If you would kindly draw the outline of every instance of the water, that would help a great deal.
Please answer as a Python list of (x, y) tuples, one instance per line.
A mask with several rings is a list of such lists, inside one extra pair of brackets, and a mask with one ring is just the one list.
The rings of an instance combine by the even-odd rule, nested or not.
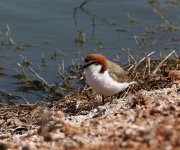
[[(127, 63), (127, 55), (122, 50), (122, 48), (130, 48), (135, 57), (140, 58), (144, 56), (144, 50), (138, 50), (134, 36), (136, 36), (138, 41), (142, 43), (142, 37), (146, 28), (154, 30), (161, 24), (166, 24), (164, 19), (161, 19), (160, 16), (153, 12), (153, 7), (145, 0), (115, 0), (111, 1), (107, 0), (91, 0), (84, 6), (84, 10), (77, 7), (84, 1), (82, 0), (55, 0), (51, 1), (47, 0), (30, 0), (26, 1), (18, 0), (14, 1), (10, 0), (0, 0), (0, 31), (5, 41), (5, 30), (7, 23), (11, 30), (12, 36), (17, 45), (24, 45), (22, 50), (17, 49), (16, 46), (11, 46), (5, 45), (0, 47), (0, 66), (21, 70), (17, 63), (22, 63), (22, 56), (27, 57), (33, 69), (37, 71), (49, 83), (60, 82), (60, 80), (57, 76), (58, 64), (62, 64), (64, 61), (65, 68), (74, 61), (76, 63), (81, 63), (81, 57), (83, 57), (90, 53), (101, 53), (113, 59), (117, 53), (122, 63)], [(180, 36), (180, 31), (174, 31), (172, 32), (166, 31), (155, 33), (144, 36), (148, 52), (156, 50), (156, 57), (158, 57), (160, 52), (167, 55), (174, 47), (179, 55), (180, 41), (177, 41)], [(180, 4), (174, 5), (165, 3), (167, 2), (161, 0), (158, 8), (160, 12), (170, 23), (174, 23), (179, 29), (180, 23)], [(1, 72), (6, 73), (6, 76), (1, 76), (0, 83), (1, 92), (5, 90), (20, 96), (21, 92), (16, 92), (18, 85), (14, 83), (18, 81), (11, 76), (16, 72), (10, 70)], [(87, 38), (85, 43), (81, 44), (75, 41), (80, 30), (86, 34)], [(22, 94), (31, 102), (37, 101), (39, 99), (36, 95), (28, 93)], [(42, 51), (44, 54), (46, 67), (42, 67), (41, 59)], [(56, 60), (50, 59), (55, 50), (58, 55)], [(130, 23), (128, 16), (138, 19), (134, 23)], [(119, 29), (128, 30), (125, 32), (117, 31)], [(77, 10), (74, 18), (74, 11), (76, 7)], [(157, 44), (153, 45), (152, 43), (156, 41), (157, 39)], [(172, 39), (177, 40), (174, 44)], [(32, 74), (30, 71), (26, 73)], [(94, 26), (92, 25), (94, 20)]]

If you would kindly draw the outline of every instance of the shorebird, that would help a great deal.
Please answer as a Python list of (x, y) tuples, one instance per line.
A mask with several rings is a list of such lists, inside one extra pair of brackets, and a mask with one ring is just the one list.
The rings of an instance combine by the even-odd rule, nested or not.
[(128, 76), (127, 72), (119, 65), (109, 60), (104, 56), (100, 54), (90, 54), (84, 59), (86, 63), (83, 67), (84, 69), (86, 82), (95, 92), (104, 96), (112, 96), (118, 93), (123, 91), (129, 87), (131, 85), (137, 84), (137, 82), (131, 80)]

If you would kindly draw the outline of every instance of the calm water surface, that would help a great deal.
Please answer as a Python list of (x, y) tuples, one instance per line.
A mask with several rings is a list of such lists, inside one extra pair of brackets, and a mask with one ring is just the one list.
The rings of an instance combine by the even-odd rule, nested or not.
[[(122, 48), (129, 48), (136, 57), (139, 58), (143, 57), (145, 51), (137, 49), (137, 44), (134, 38), (135, 35), (141, 44), (143, 35), (146, 29), (147, 30), (155, 31), (160, 24), (166, 25), (165, 20), (153, 12), (153, 7), (145, 0), (95, 0), (91, 0), (85, 5), (83, 10), (77, 7), (82, 4), (83, 0), (51, 0), (29, 0), (25, 1), (21, 0), (0, 0), (0, 26), (1, 36), (5, 42), (7, 41), (5, 35), (6, 25), (8, 24), (11, 30), (12, 37), (17, 45), (23, 46), (23, 49), (17, 49), (17, 46), (10, 46), (6, 45), (0, 46), (0, 66), (21, 70), (17, 63), (22, 63), (22, 57), (27, 57), (33, 69), (37, 71), (41, 76), (50, 83), (56, 82), (60, 82), (60, 79), (56, 77), (58, 68), (58, 64), (64, 63), (66, 68), (72, 61), (76, 63), (81, 63), (81, 57), (83, 57), (90, 53), (101, 53), (113, 59), (117, 53), (122, 63), (127, 63), (127, 56), (122, 50)], [(159, 53), (168, 54), (174, 47), (179, 55), (180, 51), (180, 31), (175, 31), (171, 32), (167, 31), (163, 31), (156, 33), (144, 36), (146, 42), (147, 50), (150, 52), (156, 50), (156, 57), (159, 56)], [(171, 23), (175, 24), (179, 29), (180, 23), (180, 4), (175, 5), (167, 4), (165, 0), (161, 0), (159, 6), (157, 7), (161, 14)], [(0, 76), (0, 90), (6, 90), (17, 95), (21, 94), (15, 90), (18, 86), (15, 79), (10, 76), (14, 74), (12, 70), (10, 71), (6, 71), (7, 76)], [(82, 44), (75, 42), (80, 30), (86, 34), (86, 42)], [(39, 99), (34, 94), (24, 93), (24, 95), (31, 103)], [(41, 67), (41, 60), (42, 52), (44, 55), (46, 67)], [(55, 50), (58, 55), (56, 60), (50, 59)], [(151, 44), (156, 41), (158, 42), (155, 44)], [(135, 21), (131, 22), (132, 21), (134, 17)], [(173, 40), (177, 41), (174, 44)], [(0, 72), (4, 73), (1, 69)], [(75, 14), (75, 8), (77, 8)], [(0, 101), (4, 101), (1, 98)]]

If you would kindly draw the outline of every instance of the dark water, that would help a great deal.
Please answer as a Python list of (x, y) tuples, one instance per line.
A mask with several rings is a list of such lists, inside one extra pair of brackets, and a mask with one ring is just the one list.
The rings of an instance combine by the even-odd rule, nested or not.
[[(144, 56), (144, 48), (139, 48), (138, 47), (134, 37), (137, 37), (138, 43), (140, 43), (142, 47), (142, 38), (145, 38), (147, 52), (156, 51), (156, 58), (161, 53), (165, 55), (175, 48), (178, 54), (180, 53), (180, 31), (178, 30), (180, 26), (180, 4), (169, 3), (164, 0), (159, 1), (160, 3), (156, 7), (161, 14), (153, 13), (153, 7), (145, 0), (115, 0), (111, 1), (107, 0), (90, 0), (81, 10), (79, 7), (83, 0), (51, 0), (30, 0), (26, 1), (20, 0), (0, 0), (0, 26), (1, 36), (6, 45), (0, 46), (0, 66), (21, 70), (17, 63), (22, 63), (22, 57), (27, 57), (33, 69), (37, 71), (44, 79), (50, 83), (56, 82), (60, 82), (60, 80), (57, 76), (58, 64), (61, 65), (63, 61), (65, 68), (73, 62), (77, 63), (81, 63), (81, 57), (83, 57), (90, 53), (101, 53), (112, 59), (117, 53), (122, 63), (127, 63), (127, 56), (122, 50), (122, 48), (129, 48), (136, 58), (140, 58)], [(18, 85), (14, 83), (18, 81), (11, 76), (15, 73), (13, 70), (0, 71), (2, 73), (8, 74), (4, 76), (0, 76), (0, 85), (1, 91), (6, 90), (19, 96), (20, 92), (16, 92)], [(7, 42), (5, 34), (7, 23), (11, 30), (12, 37), (16, 44), (15, 46), (10, 46), (6, 44)], [(86, 42), (84, 43), (75, 42), (80, 30), (86, 34)], [(161, 25), (168, 26), (168, 23), (174, 23), (178, 29), (174, 31), (174, 29), (168, 30), (157, 27)], [(38, 97), (33, 94), (24, 93), (24, 96), (31, 102), (38, 100)], [(42, 67), (41, 56), (43, 52), (46, 67)], [(52, 59), (52, 57), (55, 51), (57, 54), (56, 60)], [(145, 31), (150, 31), (145, 35)], [(75, 13), (75, 8), (77, 8)]]

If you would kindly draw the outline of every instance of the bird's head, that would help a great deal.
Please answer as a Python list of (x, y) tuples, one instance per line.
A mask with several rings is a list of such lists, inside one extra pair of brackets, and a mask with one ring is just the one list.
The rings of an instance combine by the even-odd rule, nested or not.
[(100, 54), (91, 54), (89, 55), (84, 59), (86, 63), (83, 67), (84, 69), (94, 64), (97, 65), (101, 65), (102, 66), (100, 72), (101, 73), (102, 73), (107, 70), (108, 66), (108, 62), (106, 57)]

